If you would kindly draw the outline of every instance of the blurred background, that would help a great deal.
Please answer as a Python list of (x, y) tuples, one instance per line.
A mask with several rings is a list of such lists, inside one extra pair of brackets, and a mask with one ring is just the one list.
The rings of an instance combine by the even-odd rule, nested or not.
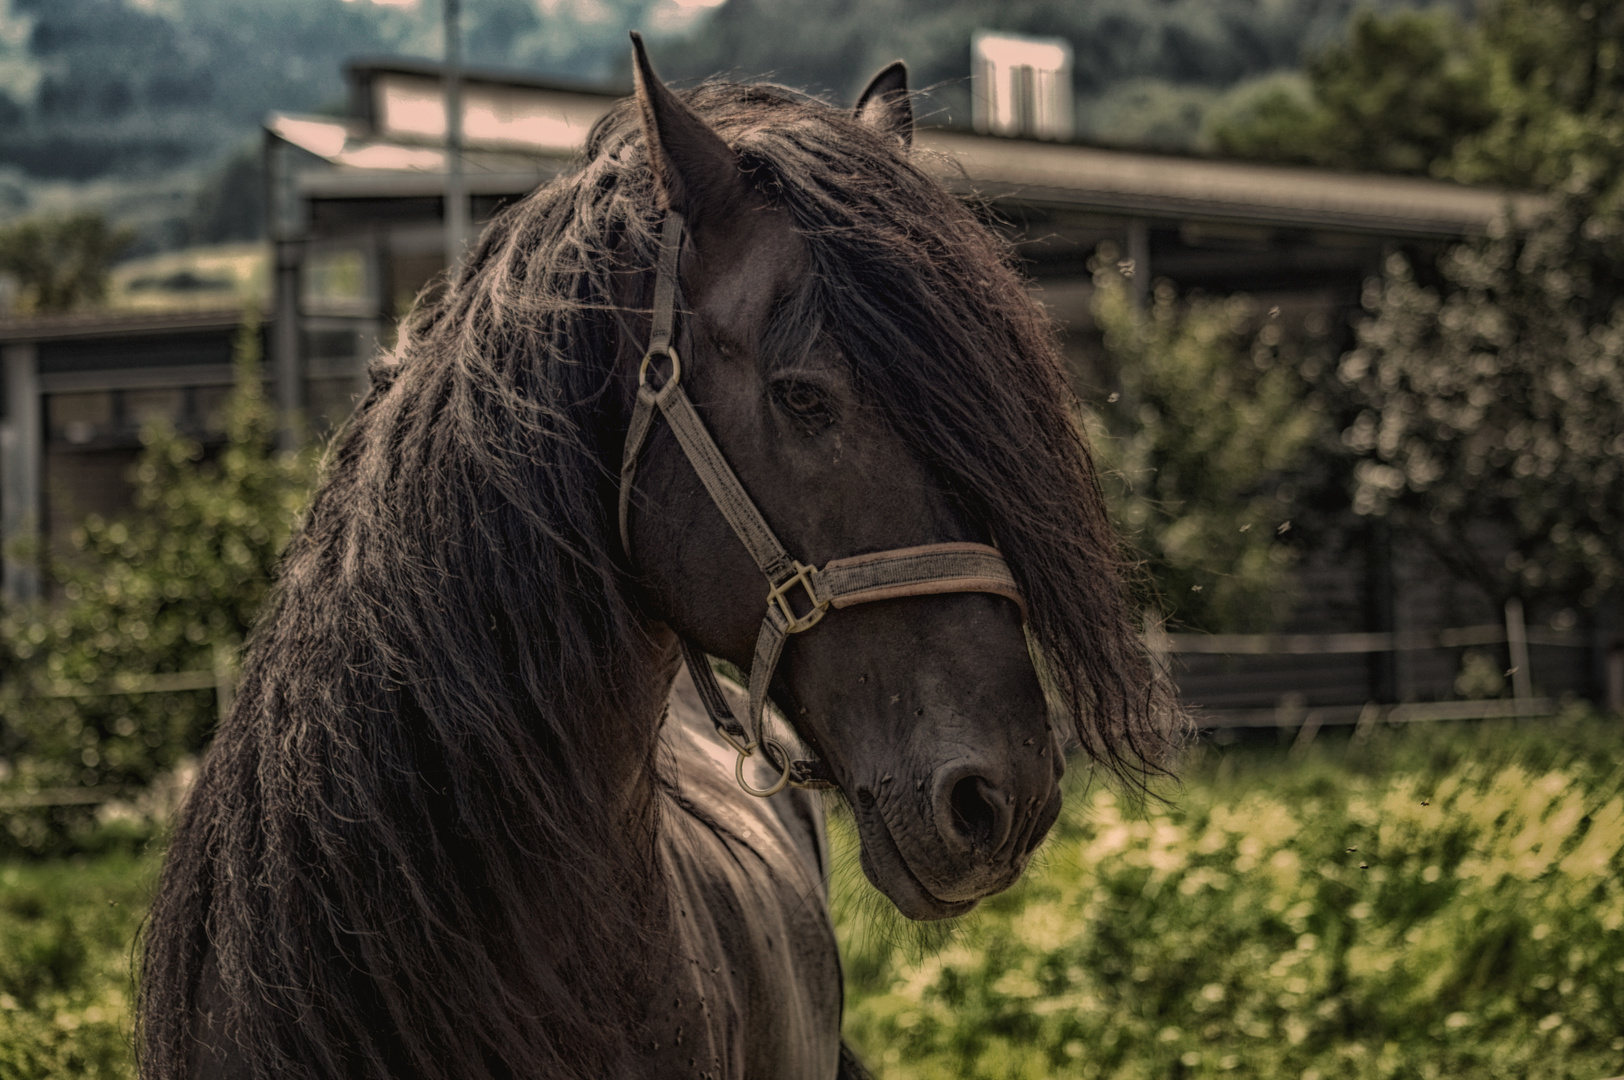
[(1624, 1073), (1621, 714), (1624, 710), (1624, 9), (1620, 0), (1134, 0), (827, 0), (0, 0), (0, 1076), (128, 1075), (128, 946), (161, 852), (164, 822), (234, 690), (236, 658), (331, 434), (366, 388), (366, 364), (491, 217), (570, 165), (594, 119), (631, 88), (627, 30), (643, 32), (660, 74), (682, 87), (711, 77), (773, 81), (847, 108), (870, 74), (897, 57), (910, 64), (919, 162), (1007, 237), (1059, 335), (1115, 515), (1143, 571), (1134, 584), (1147, 637), (1202, 727), (1173, 803), (1140, 805), (1078, 786), (1042, 869), (953, 934), (926, 943), (868, 901), (856, 876), (835, 882), (855, 1038), (886, 1075), (1603, 1076)]

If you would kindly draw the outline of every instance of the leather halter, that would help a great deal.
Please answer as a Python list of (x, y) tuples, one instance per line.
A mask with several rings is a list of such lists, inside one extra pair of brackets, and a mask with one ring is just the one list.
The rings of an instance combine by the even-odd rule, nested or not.
[[(779, 541), (721, 453), (681, 385), (681, 359), (672, 343), (678, 263), (684, 226), (682, 215), (668, 210), (662, 232), (650, 340), (639, 371), (639, 385), (623, 453), (619, 493), (619, 525), (623, 549), (630, 558), (629, 513), (637, 463), (657, 414), (664, 416), (711, 497), (768, 580), (766, 608), (749, 675), (749, 705), (744, 724), (735, 717), (715, 677), (707, 656), (690, 638), (680, 638), (686, 665), (719, 735), (739, 753), (735, 778), (746, 793), (767, 798), (791, 783), (804, 787), (833, 787), (833, 778), (822, 761), (792, 760), (783, 745), (765, 734), (763, 716), (771, 681), (787, 637), (814, 627), (829, 609), (906, 596), (979, 591), (1005, 596), (1019, 605), (1025, 620), (1026, 605), (1007, 563), (996, 549), (979, 543), (938, 543), (835, 559), (820, 569), (795, 560)], [(772, 786), (758, 790), (745, 779), (744, 761), (759, 748), (782, 773)], [(649, 385), (650, 370), (660, 356), (670, 360), (671, 372), (659, 388)], [(806, 611), (797, 614), (797, 599)]]

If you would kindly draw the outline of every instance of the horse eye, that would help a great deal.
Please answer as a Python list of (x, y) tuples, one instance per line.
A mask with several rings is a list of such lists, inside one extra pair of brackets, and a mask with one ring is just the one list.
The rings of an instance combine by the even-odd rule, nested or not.
[(824, 428), (834, 421), (834, 412), (823, 391), (815, 385), (797, 380), (781, 380), (773, 383), (772, 392), (775, 402), (788, 414), (809, 428)]

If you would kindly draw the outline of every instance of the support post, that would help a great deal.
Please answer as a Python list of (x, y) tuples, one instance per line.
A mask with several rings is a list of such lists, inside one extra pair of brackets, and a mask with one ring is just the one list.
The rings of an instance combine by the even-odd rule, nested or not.
[(213, 671), (218, 723), (223, 724), (228, 720), (234, 704), (237, 677), (235, 656), (232, 649), (218, 644), (214, 647), (212, 667)]
[(37, 348), (31, 341), (6, 345), (2, 353), (6, 413), (0, 424), (0, 456), (4, 456), (0, 473), (0, 543), (3, 547), (3, 581), (5, 597), (12, 602), (25, 602), (37, 598), (41, 591), (37, 555), (19, 557), (18, 545), (37, 544), (40, 538), (41, 484), (43, 457), (43, 407), (38, 370)]
[(1128, 258), (1132, 265), (1131, 285), (1132, 297), (1136, 307), (1142, 309), (1147, 305), (1150, 295), (1151, 271), (1148, 221), (1141, 218), (1130, 219), (1128, 230)]
[(305, 202), (299, 190), (294, 148), (267, 131), (264, 143), (268, 233), (274, 244), (274, 313), (270, 326), (269, 347), (265, 362), (279, 416), (279, 447), (285, 451), (296, 450), (299, 439), (298, 418), (303, 402), (302, 340), (300, 318), (301, 292), (301, 268), (304, 255), (304, 240), (309, 230)]
[(1624, 715), (1624, 640), (1613, 640), (1606, 654), (1606, 699), (1608, 708), (1616, 714)]
[(1528, 646), (1523, 605), (1520, 599), (1512, 598), (1505, 603), (1505, 622), (1514, 698), (1520, 708), (1532, 698)]
[[(1379, 633), (1397, 633), (1395, 566), (1392, 537), (1385, 523), (1379, 520), (1372, 523), (1367, 538), (1366, 588), (1367, 624), (1370, 630)], [(1398, 654), (1395, 650), (1368, 653), (1369, 700), (1382, 703), (1401, 702)]]
[(469, 204), (464, 173), (460, 14), (460, 0), (443, 0), (444, 30), (444, 103), (446, 118), (446, 180), (444, 212), (446, 254), (445, 259), (448, 276), (453, 280), (464, 255), (469, 231)]
[(302, 261), (302, 244), (296, 241), (279, 241), (276, 245), (276, 305), (273, 337), (273, 354), (275, 397), (279, 418), (279, 447), (285, 451), (296, 450), (298, 443), (298, 419), (303, 403), (303, 390), (299, 310), (300, 304), (300, 265)]

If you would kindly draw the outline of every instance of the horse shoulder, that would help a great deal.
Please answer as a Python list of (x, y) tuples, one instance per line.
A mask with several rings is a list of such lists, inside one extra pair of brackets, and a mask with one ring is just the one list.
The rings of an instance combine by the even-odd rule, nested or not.
[(839, 958), (824, 887), (828, 856), (820, 803), (814, 794), (792, 789), (764, 801), (745, 794), (734, 781), (732, 752), (716, 737), (684, 671), (673, 691), (670, 713), (662, 737), (669, 754), (668, 807), (662, 824), (661, 855), (671, 886), (673, 936), (670, 974), (650, 1016), (650, 1054), (657, 1060), (718, 1076), (767, 1076), (831, 1080), (839, 1069), (842, 985)]

